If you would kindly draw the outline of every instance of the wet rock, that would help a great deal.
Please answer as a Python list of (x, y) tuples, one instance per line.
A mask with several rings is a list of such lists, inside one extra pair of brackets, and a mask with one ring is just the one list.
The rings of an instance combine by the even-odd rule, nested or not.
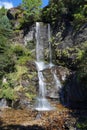
[(30, 25), (28, 32), (26, 31), (25, 33), (27, 34), (24, 34), (24, 44), (29, 46), (29, 49), (35, 49), (35, 41), (34, 43), (35, 39), (35, 25), (34, 23), (31, 27)]
[(8, 107), (7, 104), (7, 100), (3, 98), (4, 99), (0, 99), (0, 108), (4, 108)]
[(60, 100), (61, 95), (61, 91), (63, 87), (63, 83), (66, 81), (67, 77), (70, 73), (68, 69), (60, 66), (54, 66), (51, 68), (47, 68), (43, 70), (43, 73), (45, 80), (47, 92), (47, 97), (53, 98), (56, 99), (56, 98)]
[(0, 108), (5, 108), (12, 107), (12, 100), (3, 98), (1, 99), (0, 100)]

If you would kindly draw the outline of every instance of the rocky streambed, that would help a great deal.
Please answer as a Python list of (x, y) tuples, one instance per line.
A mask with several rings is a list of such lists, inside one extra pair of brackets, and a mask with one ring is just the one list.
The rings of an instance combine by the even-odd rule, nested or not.
[(60, 104), (59, 103), (56, 107), (56, 109), (52, 111), (38, 112), (39, 111), (24, 109), (25, 110), (19, 109), (14, 109), (10, 108), (2, 109), (0, 111), (0, 130), (76, 130), (75, 126), (77, 119), (77, 118), (72, 115), (72, 110), (70, 110), (64, 107)]

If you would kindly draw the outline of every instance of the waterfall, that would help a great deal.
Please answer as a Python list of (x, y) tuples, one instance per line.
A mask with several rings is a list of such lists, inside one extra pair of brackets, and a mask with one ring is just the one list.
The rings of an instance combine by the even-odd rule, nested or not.
[[(55, 84), (54, 83), (55, 90), (56, 91), (51, 94), (56, 95), (56, 93), (62, 86), (60, 81), (58, 77), (57, 78), (56, 69), (54, 72), (52, 69), (51, 73), (52, 73)], [(50, 61), (49, 59), (49, 65), (51, 69), (54, 65), (52, 62), (52, 49), (50, 40), (51, 36), (51, 35), (50, 31), (51, 33), (50, 29), (50, 24), (48, 24), (48, 33), (49, 47), (49, 57)], [(57, 94), (58, 96), (58, 93)]]
[(50, 25), (49, 23), (48, 26), (48, 36), (49, 48), (49, 64), (50, 68), (54, 66), (52, 62), (52, 51), (51, 42), (51, 38), (50, 40), (51, 36)]
[(52, 52), (50, 39), (51, 37), (50, 28), (50, 24), (48, 24), (48, 35), (49, 47), (49, 53), (50, 65), (52, 62)]
[(46, 66), (44, 62), (44, 40), (43, 33), (41, 36), (41, 31), (43, 31), (41, 27), (41, 23), (36, 22), (36, 61), (37, 59), (36, 64), (38, 73), (39, 85), (39, 96), (38, 96), (36, 104), (35, 109), (39, 111), (43, 111), (52, 110), (53, 109), (50, 104), (46, 98), (46, 87), (45, 86), (46, 84), (44, 80), (45, 80), (43, 74), (43, 72), (42, 72)]
[(6, 98), (5, 100), (4, 98), (0, 100), (0, 108), (6, 108), (7, 107), (7, 103)]
[(56, 72), (52, 72), (53, 74), (54, 79), (55, 83), (55, 85), (56, 89), (60, 89), (62, 86), (60, 81), (56, 74)]
[[(51, 35), (50, 30), (50, 24), (45, 24), (44, 26), (44, 24), (40, 22), (36, 22), (36, 63), (35, 61), (38, 73), (38, 77), (39, 81), (38, 83), (39, 87), (39, 92), (36, 103), (35, 108), (36, 110), (41, 111), (51, 110), (55, 108), (53, 107), (52, 107), (46, 97), (47, 92), (46, 88), (46, 84), (45, 79), (43, 73), (43, 72), (46, 68), (50, 68), (51, 72), (51, 73), (53, 76), (54, 86), (54, 90), (52, 94), (55, 95), (58, 95), (58, 91), (61, 87), (61, 84), (59, 79), (56, 74), (56, 71), (51, 69), (53, 68), (51, 67), (55, 66), (52, 62), (52, 49), (50, 39)], [(45, 61), (45, 49), (48, 49), (49, 55), (48, 53), (49, 57), (49, 64), (46, 64)], [(46, 40), (47, 38), (47, 42)], [(56, 97), (58, 96), (54, 96)]]
[(36, 22), (36, 58), (37, 62), (40, 62), (44, 60), (44, 47), (43, 40), (41, 34), (41, 27), (39, 22)]

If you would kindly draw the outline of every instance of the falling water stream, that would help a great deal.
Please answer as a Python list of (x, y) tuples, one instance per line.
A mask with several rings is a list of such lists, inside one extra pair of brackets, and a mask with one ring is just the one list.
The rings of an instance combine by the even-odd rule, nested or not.
[[(49, 46), (48, 44), (49, 52), (49, 65), (47, 65), (45, 64), (44, 55), (44, 40), (43, 33), (44, 29), (43, 31), (44, 28), (42, 24), (44, 23), (36, 22), (36, 63), (35, 61), (37, 68), (38, 73), (39, 85), (39, 92), (36, 102), (35, 109), (39, 111), (43, 111), (52, 110), (55, 108), (51, 106), (47, 98), (46, 97), (46, 92), (47, 94), (45, 79), (43, 74), (43, 70), (48, 67), (52, 68), (54, 65), (52, 62), (52, 52), (50, 38), (51, 37), (50, 34), (51, 36), (50, 31), (50, 24), (48, 24), (47, 28), (47, 32), (44, 32), (48, 34), (47, 36), (48, 40), (48, 42)], [(61, 85), (56, 75), (56, 73), (52, 72), (53, 78), (54, 76), (55, 87), (57, 87), (57, 88), (61, 86)]]
[(38, 73), (39, 83), (39, 96), (38, 96), (36, 104), (35, 109), (39, 111), (45, 111), (53, 109), (48, 101), (45, 96), (46, 96), (46, 89), (45, 85), (46, 85), (44, 81), (45, 80), (43, 74), (43, 72), (42, 72), (46, 66), (45, 67), (44, 58), (44, 52), (43, 54), (44, 50), (44, 46), (43, 42), (45, 41), (42, 40), (41, 33), (40, 28), (41, 30), (40, 25), (40, 23), (36, 22), (36, 61), (37, 59), (36, 64)]

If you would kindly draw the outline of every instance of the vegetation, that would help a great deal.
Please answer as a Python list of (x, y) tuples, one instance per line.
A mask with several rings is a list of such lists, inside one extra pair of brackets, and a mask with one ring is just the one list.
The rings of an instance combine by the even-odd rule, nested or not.
[(65, 21), (67, 22), (71, 22), (75, 24), (74, 25), (82, 24), (82, 23), (87, 21), (87, 5), (86, 0), (76, 0), (78, 1), (72, 0), (50, 0), (49, 3), (49, 5), (43, 9), (42, 15), (42, 19), (45, 21), (50, 23), (55, 26), (57, 23)]
[(13, 88), (12, 88), (8, 82), (4, 82), (6, 83), (3, 83), (1, 88), (0, 89), (0, 98), (4, 98), (12, 100), (15, 100), (16, 99), (16, 95)]
[[(0, 18), (1, 16), (0, 23), (0, 98), (5, 98), (13, 100), (16, 98), (15, 93), (16, 89), (14, 89), (18, 86), (22, 86), (21, 81), (22, 83), (22, 75), (23, 75), (28, 72), (26, 65), (27, 62), (31, 59), (33, 60), (31, 56), (31, 52), (24, 46), (19, 44), (18, 43), (14, 45), (11, 41), (10, 39), (13, 38), (13, 31), (14, 31), (12, 27), (12, 25), (7, 17), (7, 10), (6, 10), (3, 8), (1, 8), (0, 11)], [(3, 82), (3, 77), (6, 77), (6, 83)]]
[(82, 130), (86, 130), (87, 128), (87, 118), (85, 117), (80, 117), (80, 118), (77, 124), (77, 129)]
[(42, 1), (40, 0), (31, 0), (33, 1), (29, 0), (22, 0), (22, 7), (24, 11), (23, 12), (23, 18), (20, 19), (21, 25), (21, 27), (28, 25), (30, 25), (36, 21), (40, 20), (40, 13)]
[[(57, 34), (56, 34), (55, 38), (52, 39), (54, 52), (54, 56), (57, 64), (65, 66), (77, 72), (77, 75), (78, 81), (87, 86), (87, 80), (86, 82), (87, 76), (87, 43), (83, 43), (80, 45), (74, 45), (74, 43), (72, 47), (67, 47), (63, 49), (59, 49), (61, 42), (65, 37), (65, 33), (68, 26), (66, 25), (71, 25), (74, 29), (74, 33), (79, 30), (80, 26), (87, 22), (87, 4), (86, 0), (49, 0), (49, 4), (45, 8), (41, 9), (41, 0), (22, 0), (22, 4), (20, 8), (17, 8), (17, 10), (10, 22), (7, 16), (7, 10), (3, 8), (0, 9), (0, 84), (1, 82), (0, 88), (1, 96), (0, 98), (5, 98), (14, 99), (14, 96), (15, 90), (20, 89), (24, 89), (22, 84), (23, 76), (27, 77), (27, 79), (31, 81), (33, 77), (33, 74), (29, 73), (28, 75), (28, 71), (27, 64), (29, 60), (33, 62), (34, 58), (35, 53), (33, 56), (34, 48), (34, 41), (31, 41), (25, 46), (18, 43), (13, 44), (11, 40), (14, 36), (14, 32), (16, 32), (16, 34), (20, 34), (20, 29), (22, 29), (25, 36), (26, 32), (26, 31), (33, 22), (39, 21), (43, 21), (51, 24), (53, 29), (58, 27), (62, 31)], [(3, 85), (3, 77), (7, 77), (7, 84)], [(17, 26), (13, 26), (16, 21), (19, 23)], [(31, 94), (26, 94), (28, 98), (29, 96), (32, 97), (34, 96)], [(57, 41), (56, 41), (59, 37), (60, 39), (61, 40)], [(11, 91), (9, 96), (9, 91)]]
[[(34, 40), (29, 41), (26, 46), (22, 44), (14, 42), (13, 37), (19, 36), (21, 31), (23, 32), (23, 36), (25, 36), (29, 30), (29, 28), (34, 22), (38, 21), (42, 21), (48, 23), (50, 23), (53, 30), (53, 36), (50, 41), (52, 42), (54, 62), (56, 62), (57, 65), (61, 65), (70, 69), (70, 70), (75, 72), (76, 81), (78, 81), (79, 85), (82, 87), (84, 91), (87, 91), (87, 41), (85, 42), (80, 43), (76, 44), (74, 42), (74, 37), (76, 33), (78, 34), (79, 30), (82, 31), (80, 27), (86, 23), (87, 23), (87, 0), (49, 0), (49, 3), (45, 8), (41, 9), (41, 4), (42, 4), (41, 0), (22, 0), (22, 4), (21, 6), (16, 8), (16, 12), (12, 11), (14, 12), (12, 17), (11, 15), (9, 19), (8, 20), (7, 13), (8, 12), (3, 6), (0, 10), (0, 99), (4, 98), (8, 100), (15, 100), (21, 98), (21, 94), (24, 98), (30, 99), (28, 100), (31, 101), (36, 97), (37, 81), (38, 83), (37, 76), (37, 72), (35, 69), (35, 65), (31, 62), (35, 60), (35, 47)], [(61, 47), (64, 40), (68, 34), (68, 25), (73, 28), (72, 29), (73, 41), (72, 45), (68, 46), (65, 45), (67, 43), (64, 43), (64, 47)], [(84, 117), (84, 119), (79, 120), (77, 124), (77, 129), (87, 129), (87, 118)], [(47, 49), (45, 53), (47, 60), (48, 58), (48, 50)]]
[[(1, 67), (0, 72), (0, 78), (2, 78), (4, 74), (14, 70), (14, 60), (12, 56), (12, 54), (11, 56), (9, 51), (10, 47), (10, 43), (9, 38), (11, 38), (12, 34), (11, 24), (10, 23), (6, 15), (7, 14), (4, 14), (5, 10), (3, 7), (1, 10), (0, 8), (0, 16), (1, 14), (0, 18), (1, 16), (0, 23), (0, 69)], [(4, 15), (2, 15), (3, 13)]]
[(79, 82), (85, 86), (87, 89), (87, 79), (86, 81), (87, 77), (87, 43), (85, 43), (84, 54), (81, 60), (81, 62), (79, 66), (79, 69), (77, 73)]
[[(49, 4), (42, 10), (42, 19), (43, 21), (48, 23), (49, 22), (52, 26), (53, 32), (54, 30), (54, 35), (52, 39), (53, 52), (54, 62), (55, 62), (59, 65), (61, 65), (65, 66), (70, 69), (77, 72), (77, 78), (79, 83), (84, 84), (81, 86), (85, 87), (85, 86), (87, 87), (87, 67), (87, 42), (83, 41), (83, 43), (74, 44), (74, 39), (76, 35), (77, 34), (81, 31), (81, 27), (87, 23), (87, 1), (85, 0), (49, 0)], [(70, 46), (64, 44), (62, 45), (65, 39), (68, 34), (69, 30), (69, 25), (72, 29), (72, 31), (71, 33), (73, 42)], [(65, 47), (62, 46), (64, 45)]]

